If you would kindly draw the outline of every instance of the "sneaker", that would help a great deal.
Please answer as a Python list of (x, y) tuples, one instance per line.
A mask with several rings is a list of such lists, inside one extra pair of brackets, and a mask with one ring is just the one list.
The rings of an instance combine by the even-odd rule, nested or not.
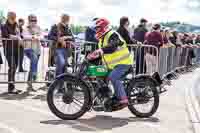
[(17, 89), (14, 90), (10, 91), (12, 90), (8, 91), (8, 94), (18, 94), (22, 92), (21, 90), (15, 90)]
[(32, 84), (33, 83), (28, 83), (27, 91), (30, 92), (36, 92), (35, 88), (34, 90)]
[(36, 81), (37, 79), (37, 75), (33, 75), (33, 81)]
[(36, 92), (38, 91), (32, 88), (33, 87), (28, 87), (27, 90), (27, 92)]
[(121, 104), (127, 104), (128, 106), (128, 99), (126, 98), (127, 99), (123, 99), (118, 102)]
[(116, 111), (121, 110), (127, 107), (128, 105), (128, 99), (126, 99), (128, 98), (121, 100), (114, 104), (112, 108), (112, 111)]

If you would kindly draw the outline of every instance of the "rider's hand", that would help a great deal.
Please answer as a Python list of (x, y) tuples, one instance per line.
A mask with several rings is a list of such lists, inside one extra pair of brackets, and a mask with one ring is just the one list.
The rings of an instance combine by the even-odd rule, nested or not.
[(100, 56), (93, 53), (91, 55), (90, 53), (87, 57), (88, 60), (93, 60), (99, 57)]
[(103, 50), (101, 49), (97, 49), (99, 50), (94, 51), (94, 53), (101, 55), (103, 55)]

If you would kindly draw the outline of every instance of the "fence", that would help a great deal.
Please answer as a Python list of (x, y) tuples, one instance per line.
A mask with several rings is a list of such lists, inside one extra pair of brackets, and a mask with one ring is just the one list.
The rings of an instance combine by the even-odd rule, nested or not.
[[(5, 39), (2, 38), (3, 46), (0, 50), (3, 58), (3, 62), (4, 62), (0, 71), (0, 82), (5, 84), (10, 83), (27, 83), (29, 81), (30, 71), (33, 75), (34, 64), (38, 69), (37, 74), (37, 80), (33, 81), (31, 78), (31, 83), (49, 83), (55, 76), (55, 68), (54, 63), (49, 63), (54, 60), (55, 54), (53, 51), (56, 51), (52, 41), (46, 40), (41, 41), (33, 40), (20, 40), (22, 41), (17, 40)], [(134, 73), (135, 75), (142, 74), (151, 74), (158, 71), (162, 78), (169, 74), (174, 74), (175, 71), (187, 68), (191, 66), (195, 63), (196, 65), (199, 60), (198, 54), (200, 51), (199, 45), (179, 47), (158, 48), (154, 46), (146, 45), (139, 45), (133, 44), (128, 46), (132, 57), (134, 61), (133, 68), (135, 68)], [(80, 64), (87, 54), (96, 49), (97, 49), (97, 45), (92, 42), (88, 42), (79, 40), (70, 44), (70, 48), (72, 51), (71, 66), (67, 68), (71, 68), (72, 72), (76, 70), (78, 64)], [(29, 72), (23, 73), (17, 72), (15, 75), (15, 71), (17, 71), (18, 65), (20, 61), (20, 55), (23, 51), (23, 46), (24, 48), (25, 58), (23, 63), (23, 67)], [(36, 53), (34, 56), (33, 53), (30, 49), (34, 50)], [(37, 55), (36, 59), (40, 59), (34, 62), (35, 55)], [(196, 53), (196, 57), (194, 57), (194, 53)], [(50, 61), (50, 55), (52, 58)]]

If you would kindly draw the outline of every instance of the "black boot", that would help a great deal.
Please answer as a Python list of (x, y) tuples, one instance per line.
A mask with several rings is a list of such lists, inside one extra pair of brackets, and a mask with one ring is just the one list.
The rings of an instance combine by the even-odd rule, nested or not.
[(18, 94), (22, 92), (23, 91), (17, 90), (16, 91), (14, 84), (10, 83), (8, 85), (8, 93), (11, 94)]
[(22, 68), (21, 69), (20, 67), (19, 72), (28, 72)]

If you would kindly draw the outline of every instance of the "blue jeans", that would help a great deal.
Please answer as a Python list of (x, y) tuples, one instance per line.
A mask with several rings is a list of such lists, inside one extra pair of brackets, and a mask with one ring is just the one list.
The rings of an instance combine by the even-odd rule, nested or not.
[(57, 48), (55, 52), (55, 57), (56, 55), (55, 59), (56, 67), (56, 76), (57, 76), (64, 73), (66, 64), (67, 62), (67, 52), (66, 48)]
[(38, 56), (34, 51), (33, 49), (24, 49), (24, 52), (26, 56), (30, 59), (30, 66), (29, 77), (28, 81), (29, 79), (29, 81), (35, 78), (36, 78), (37, 73), (38, 69)]
[(130, 69), (130, 66), (128, 65), (117, 65), (109, 75), (108, 78), (112, 83), (115, 90), (115, 93), (118, 99), (121, 100), (127, 98), (127, 97), (124, 86), (121, 80), (122, 80), (122, 78), (126, 72)]

